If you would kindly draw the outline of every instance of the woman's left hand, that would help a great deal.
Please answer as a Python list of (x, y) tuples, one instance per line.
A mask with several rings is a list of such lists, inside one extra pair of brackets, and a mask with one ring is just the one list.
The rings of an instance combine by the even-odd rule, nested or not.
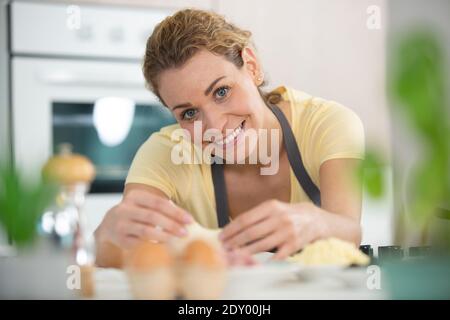
[(303, 248), (307, 244), (323, 237), (326, 228), (322, 213), (322, 209), (317, 207), (311, 203), (287, 203), (276, 200), (271, 200), (264, 202), (248, 211), (243, 213), (225, 227), (219, 237), (227, 250), (239, 248), (246, 251), (251, 254), (277, 249), (274, 259), (283, 259)]

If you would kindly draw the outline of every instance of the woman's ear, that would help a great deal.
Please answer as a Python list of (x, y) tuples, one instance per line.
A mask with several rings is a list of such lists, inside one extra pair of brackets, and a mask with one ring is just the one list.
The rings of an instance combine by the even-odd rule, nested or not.
[(247, 46), (242, 50), (241, 54), (244, 64), (245, 70), (249, 73), (253, 80), (256, 85), (258, 86), (262, 84), (264, 80), (264, 78), (261, 66), (259, 62), (259, 60), (254, 49), (248, 46)]

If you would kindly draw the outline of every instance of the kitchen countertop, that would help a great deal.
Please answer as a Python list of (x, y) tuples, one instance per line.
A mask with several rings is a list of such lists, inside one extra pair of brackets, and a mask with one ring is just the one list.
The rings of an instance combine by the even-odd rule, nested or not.
[[(241, 299), (245, 300), (250, 299), (261, 300), (265, 299), (272, 300), (284, 299), (289, 300), (312, 299), (341, 299), (346, 300), (371, 299), (386, 299), (388, 294), (383, 290), (371, 290), (367, 288), (366, 282), (369, 275), (365, 267), (357, 268), (339, 268), (335, 267), (317, 268), (304, 268), (300, 266), (288, 263), (270, 263), (264, 262), (268, 257), (259, 255), (258, 260), (263, 261), (259, 266), (231, 269), (228, 274), (228, 283), (220, 299), (229, 300)], [(95, 299), (133, 299), (129, 290), (125, 271), (114, 269), (106, 269), (98, 268), (94, 275), (96, 290)]]
[[(254, 256), (261, 264), (249, 267), (234, 267), (229, 270), (227, 284), (223, 293), (220, 298), (224, 300), (266, 300), (335, 299), (354, 300), (365, 299), (385, 299), (389, 297), (381, 280), (381, 290), (369, 290), (367, 283), (374, 284), (372, 276), (366, 267), (306, 267), (288, 262), (279, 262), (269, 261), (270, 253), (262, 253)], [(0, 257), (0, 297), (11, 299), (75, 299), (80, 298), (79, 292), (67, 290), (68, 277), (67, 264), (67, 259), (51, 251), (38, 254), (12, 258)], [(110, 268), (94, 268), (94, 285), (95, 295), (91, 298), (96, 300), (113, 299), (124, 300), (133, 298), (129, 289), (127, 275), (123, 270)], [(37, 264), (40, 269), (39, 277), (34, 277)]]

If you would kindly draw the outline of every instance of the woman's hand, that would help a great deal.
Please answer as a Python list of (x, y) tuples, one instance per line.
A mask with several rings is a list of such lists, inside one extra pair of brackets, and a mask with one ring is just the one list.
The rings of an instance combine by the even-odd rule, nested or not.
[(326, 233), (326, 226), (321, 209), (310, 203), (296, 203), (294, 204), (286, 203), (276, 200), (269, 200), (242, 214), (225, 227), (220, 236), (226, 249), (231, 249), (239, 248), (251, 254), (259, 252), (277, 249), (274, 259), (283, 259), (299, 250), (309, 243), (323, 237)]
[(183, 209), (175, 205), (172, 201), (146, 191), (138, 190), (131, 190), (120, 203), (108, 211), (96, 234), (101, 240), (110, 242), (121, 248), (128, 248), (134, 245), (140, 240), (152, 240), (160, 242), (166, 242), (172, 237), (182, 237), (188, 234), (184, 225), (191, 223), (193, 219), (189, 213)]
[(227, 262), (230, 267), (247, 266), (252, 266), (260, 264), (247, 252), (239, 249), (232, 249), (234, 250), (225, 251), (226, 257)]

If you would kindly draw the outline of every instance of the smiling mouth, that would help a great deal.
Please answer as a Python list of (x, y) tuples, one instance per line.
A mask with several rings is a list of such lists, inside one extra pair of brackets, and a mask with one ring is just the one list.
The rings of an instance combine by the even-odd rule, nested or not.
[(238, 136), (244, 131), (245, 119), (234, 131), (229, 134), (223, 139), (219, 141), (212, 142), (218, 146), (222, 147), (229, 144), (234, 141), (235, 141)]

